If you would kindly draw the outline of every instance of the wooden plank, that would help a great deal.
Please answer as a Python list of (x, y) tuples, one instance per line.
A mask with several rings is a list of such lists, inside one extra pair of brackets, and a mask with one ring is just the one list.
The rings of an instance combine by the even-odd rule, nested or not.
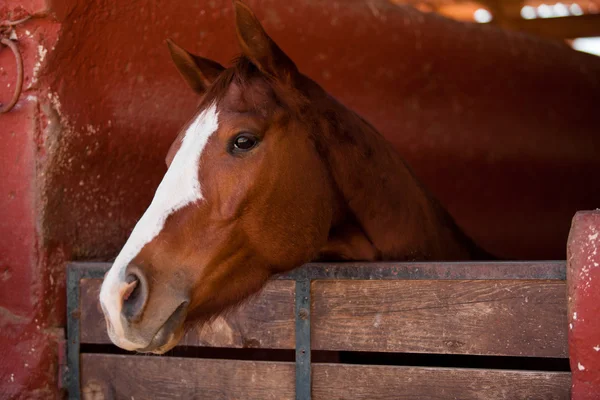
[(317, 281), (313, 283), (312, 341), (313, 349), (398, 352), (465, 354), (552, 357), (568, 357), (567, 340), (566, 291), (565, 282), (557, 281)]
[(390, 366), (371, 366), (332, 364), (314, 364), (313, 369), (313, 398), (327, 400), (345, 399), (364, 400), (431, 399), (491, 400), (510, 399), (570, 399), (570, 373), (558, 372), (517, 371), (445, 368), (396, 367)]
[[(564, 281), (428, 281), (317, 281), (312, 283), (312, 349), (399, 352), (554, 357), (567, 357), (567, 324), (565, 286)], [(293, 306), (294, 283), (290, 281), (271, 281), (262, 294), (238, 310), (202, 328), (190, 331), (182, 341), (182, 345), (196, 346), (274, 348), (293, 349), (295, 344)], [(110, 343), (97, 300), (100, 280), (82, 280), (81, 343)]]
[[(289, 272), (276, 275), (272, 279), (281, 280), (292, 280), (299, 279), (324, 280), (328, 279), (339, 280), (349, 279), (358, 280), (512, 280), (528, 279), (533, 280), (566, 280), (566, 261), (471, 261), (449, 262), (386, 262), (320, 262), (308, 263)], [(68, 265), (68, 269), (76, 269), (82, 278), (101, 279), (111, 267), (111, 263), (93, 262), (73, 262)]]
[[(286, 349), (294, 348), (295, 343), (294, 324), (294, 303), (295, 283), (291, 281), (270, 281), (261, 294), (250, 300), (238, 309), (218, 318), (213, 322), (197, 329), (190, 330), (182, 340), (181, 345), (244, 348), (263, 348)], [(80, 317), (81, 331), (81, 343), (105, 344), (111, 343), (106, 332), (105, 321), (98, 301), (101, 279), (81, 279), (81, 313)]]
[(294, 365), (290, 363), (264, 362), (166, 357), (152, 357), (92, 354), (81, 354), (81, 381), (82, 399), (190, 399), (265, 399), (294, 399)]
[[(184, 398), (189, 399), (294, 399), (294, 364), (285, 363), (163, 357), (82, 354), (82, 374), (81, 378), (83, 399), (111, 398), (158, 399)], [(569, 399), (570, 373), (521, 371), (352, 365), (336, 364), (313, 364), (313, 396), (314, 400), (353, 399), (470, 399), (517, 399), (526, 398)]]
[(566, 280), (566, 263), (562, 261), (529, 261), (523, 262), (497, 261), (491, 262), (469, 261), (467, 262), (348, 262), (310, 263), (287, 273), (277, 276), (276, 279), (343, 280), (347, 279), (358, 280), (495, 280), (518, 280), (522, 279), (539, 280)]

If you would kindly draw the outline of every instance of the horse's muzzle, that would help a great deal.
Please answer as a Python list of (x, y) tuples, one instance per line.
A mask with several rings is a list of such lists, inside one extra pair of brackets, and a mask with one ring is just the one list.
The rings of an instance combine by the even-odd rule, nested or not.
[(142, 268), (130, 263), (122, 274), (110, 273), (105, 277), (100, 295), (100, 303), (106, 320), (108, 334), (111, 340), (116, 346), (130, 351), (163, 353), (175, 346), (183, 334), (183, 326), (188, 312), (189, 300), (186, 289), (177, 287), (182, 283), (174, 280), (171, 285), (150, 285), (152, 278)]

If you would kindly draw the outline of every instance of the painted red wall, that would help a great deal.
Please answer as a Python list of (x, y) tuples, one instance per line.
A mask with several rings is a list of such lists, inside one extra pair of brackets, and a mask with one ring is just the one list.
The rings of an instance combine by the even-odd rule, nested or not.
[[(11, 115), (0, 116), (1, 150), (0, 210), (0, 347), (0, 377), (2, 396), (28, 398), (57, 396), (57, 346), (64, 323), (64, 264), (69, 259), (106, 259), (114, 256), (149, 201), (165, 169), (163, 158), (178, 130), (194, 110), (195, 100), (170, 63), (164, 40), (168, 36), (190, 50), (226, 64), (237, 52), (230, 1), (66, 0), (10, 0), (0, 7), (0, 19), (18, 7), (40, 15), (16, 30), (26, 63), (26, 87), (36, 80)], [(600, 102), (600, 59), (572, 51), (567, 47), (479, 26), (467, 26), (390, 4), (386, 0), (360, 1), (298, 0), (294, 2), (248, 0), (269, 32), (306, 74), (312, 77), (342, 101), (362, 114), (385, 134), (468, 232), (489, 250), (510, 258), (565, 258), (565, 246), (571, 218), (577, 210), (595, 208), (600, 202), (597, 107)], [(6, 85), (13, 80), (12, 58), (7, 51), (0, 51), (0, 99), (11, 97)]]
[[(447, 206), (460, 225), (488, 250), (507, 258), (563, 258), (571, 217), (578, 210), (596, 207), (600, 200), (600, 185), (594, 177), (600, 169), (600, 141), (595, 115), (600, 99), (600, 59), (560, 45), (477, 25), (465, 25), (384, 2), (340, 2), (305, 0), (287, 3), (271, 0), (249, 2), (274, 38), (305, 72), (350, 107), (360, 112), (388, 137), (430, 189)], [(237, 52), (230, 0), (172, 2), (104, 1), (100, 7), (72, 0), (55, 9), (64, 32), (48, 62), (53, 66), (44, 77), (63, 118), (62, 131), (48, 173), (46, 221), (53, 229), (47, 232), (55, 243), (69, 243), (75, 258), (87, 258), (112, 254), (124, 240), (129, 229), (147, 204), (164, 170), (163, 156), (182, 123), (190, 117), (196, 101), (172, 67), (163, 39), (170, 37), (195, 52), (226, 64)]]
[[(49, 19), (41, 18), (17, 28), (19, 49), (23, 57), (25, 75), (24, 92), (20, 101), (10, 113), (0, 115), (0, 342), (0, 399), (52, 399), (58, 395), (57, 384), (58, 347), (63, 337), (64, 305), (63, 265), (58, 270), (50, 267), (52, 254), (48, 252), (39, 229), (40, 217), (39, 184), (43, 177), (43, 171), (39, 166), (44, 157), (45, 152), (41, 130), (44, 120), (40, 114), (39, 84), (37, 71), (41, 68), (46, 48), (52, 46), (58, 34), (58, 26)], [(15, 84), (15, 59), (8, 49), (0, 48), (0, 102), (5, 103), (11, 98)], [(45, 10), (45, 4), (39, 0), (24, 0), (18, 2), (0, 3), (0, 20), (15, 20), (27, 14), (36, 13)]]

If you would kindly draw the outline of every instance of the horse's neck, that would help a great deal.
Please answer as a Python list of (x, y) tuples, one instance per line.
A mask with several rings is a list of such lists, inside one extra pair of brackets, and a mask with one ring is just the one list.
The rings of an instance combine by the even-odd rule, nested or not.
[(337, 185), (341, 200), (338, 221), (334, 222), (329, 242), (322, 252), (326, 257), (341, 256), (346, 259), (389, 260), (464, 260), (487, 257), (457, 226), (449, 214), (419, 183), (404, 162), (387, 141), (372, 127), (354, 113), (340, 106), (336, 111), (327, 113), (327, 127), (322, 145), (333, 179)]

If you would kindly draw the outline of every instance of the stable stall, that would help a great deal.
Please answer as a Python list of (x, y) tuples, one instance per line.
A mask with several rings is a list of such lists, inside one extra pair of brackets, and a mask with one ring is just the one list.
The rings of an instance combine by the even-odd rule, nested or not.
[(575, 212), (596, 209), (600, 203), (600, 138), (596, 116), (600, 97), (600, 58), (572, 50), (580, 38), (600, 36), (596, 1), (552, 5), (520, 1), (307, 1), (248, 1), (268, 32), (304, 72), (383, 133), (469, 236), (489, 252), (509, 261), (474, 263), (313, 264), (273, 280), (261, 295), (235, 312), (187, 334), (182, 345), (165, 357), (142, 357), (122, 352), (109, 343), (97, 298), (101, 278), (150, 201), (166, 169), (164, 159), (170, 145), (195, 108), (196, 101), (171, 64), (165, 42), (166, 38), (225, 65), (238, 53), (230, 1), (55, 1), (27, 0), (0, 4), (2, 47), (0, 51), (0, 102), (7, 104), (16, 95), (14, 107), (0, 116), (3, 214), (0, 271), (1, 392), (10, 398), (97, 398), (193, 396), (219, 398), (387, 398), (410, 392), (416, 398), (475, 398), (483, 392), (487, 398), (596, 398), (600, 392), (599, 327), (593, 316), (598, 312), (598, 212)]

